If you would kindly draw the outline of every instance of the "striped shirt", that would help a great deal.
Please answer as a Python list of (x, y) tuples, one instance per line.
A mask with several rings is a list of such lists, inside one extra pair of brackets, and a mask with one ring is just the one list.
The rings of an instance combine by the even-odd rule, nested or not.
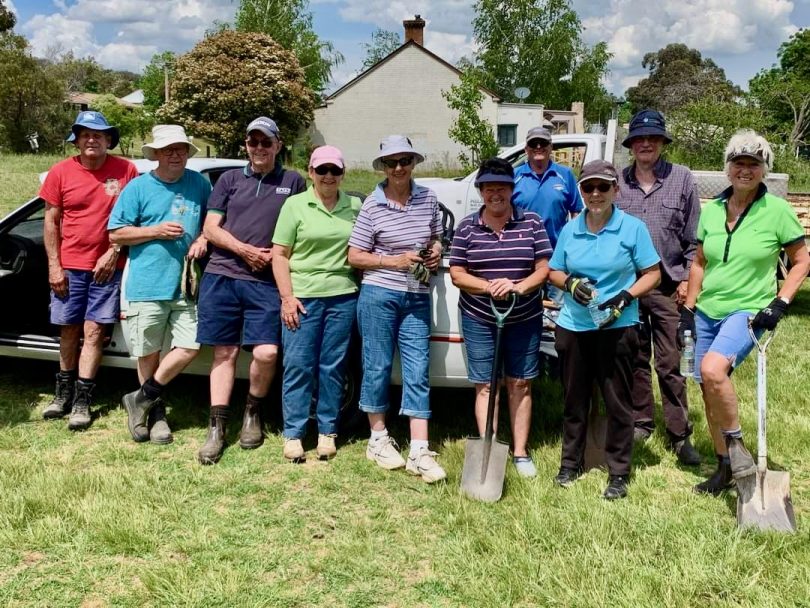
[[(442, 220), (437, 197), (431, 189), (411, 183), (411, 194), (404, 207), (387, 199), (384, 192), (385, 180), (365, 200), (357, 218), (349, 242), (349, 246), (364, 251), (385, 256), (394, 256), (427, 247), (432, 240), (440, 238), (442, 231)], [(421, 284), (407, 270), (375, 269), (364, 270), (362, 283), (403, 291), (428, 293), (429, 287)]]
[[(534, 272), (536, 260), (549, 258), (552, 253), (552, 248), (542, 221), (538, 215), (513, 205), (512, 216), (500, 233), (495, 232), (482, 222), (483, 208), (463, 219), (455, 232), (450, 257), (450, 266), (464, 267), (471, 275), (488, 280), (507, 278), (518, 283)], [(461, 311), (479, 320), (494, 323), (495, 319), (491, 311), (489, 295), (476, 295), (461, 291), (459, 302)], [(519, 322), (538, 317), (542, 314), (542, 302), (540, 291), (536, 291), (519, 297), (514, 309), (507, 319), (506, 324)]]

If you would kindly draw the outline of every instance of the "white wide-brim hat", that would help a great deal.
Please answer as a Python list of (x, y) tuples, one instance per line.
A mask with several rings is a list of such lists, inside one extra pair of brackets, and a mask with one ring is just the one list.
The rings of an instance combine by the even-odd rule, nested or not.
[(425, 160), (424, 155), (418, 152), (414, 149), (410, 139), (403, 135), (391, 135), (384, 138), (379, 145), (380, 151), (373, 161), (373, 169), (381, 171), (385, 168), (381, 161), (385, 157), (406, 153), (414, 156), (414, 164), (419, 164)]
[(189, 145), (189, 158), (195, 155), (199, 150), (189, 139), (186, 134), (183, 127), (179, 125), (155, 125), (152, 129), (152, 136), (153, 142), (142, 145), (142, 153), (144, 157), (149, 160), (157, 160), (155, 151), (177, 143), (183, 143)]

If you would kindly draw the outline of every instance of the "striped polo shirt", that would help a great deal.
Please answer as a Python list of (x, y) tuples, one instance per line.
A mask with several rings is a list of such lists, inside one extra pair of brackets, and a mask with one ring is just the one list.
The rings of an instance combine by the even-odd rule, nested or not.
[[(512, 216), (501, 232), (497, 233), (483, 223), (482, 216), (484, 208), (464, 218), (460, 223), (454, 235), (450, 257), (450, 266), (464, 267), (471, 275), (488, 280), (507, 278), (517, 283), (533, 273), (536, 261), (540, 259), (548, 259), (552, 253), (551, 245), (542, 221), (538, 215), (513, 205)], [(489, 295), (474, 295), (461, 290), (459, 305), (462, 312), (482, 321), (494, 323), (495, 319), (491, 311)], [(524, 296), (519, 296), (513, 311), (507, 319), (507, 324), (529, 320), (542, 315), (542, 302), (540, 289)]]
[[(365, 200), (357, 218), (348, 245), (363, 251), (395, 257), (411, 250), (425, 248), (432, 240), (440, 237), (442, 232), (441, 215), (437, 198), (433, 191), (411, 181), (411, 194), (404, 207), (387, 199), (384, 192), (388, 180), (383, 180)], [(413, 279), (407, 270), (386, 269), (364, 270), (362, 283), (383, 287), (395, 290), (428, 293), (430, 288)]]

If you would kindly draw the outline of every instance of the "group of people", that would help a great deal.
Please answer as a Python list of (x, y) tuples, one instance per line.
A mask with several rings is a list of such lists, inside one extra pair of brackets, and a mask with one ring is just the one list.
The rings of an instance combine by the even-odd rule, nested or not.
[[(45, 236), (51, 289), (51, 322), (61, 327), (60, 365), (54, 398), (42, 414), (48, 419), (69, 415), (68, 427), (76, 431), (90, 426), (91, 394), (102, 351), (105, 326), (116, 321), (126, 246), (129, 262), (125, 287), (130, 352), (138, 358), (139, 387), (122, 398), (132, 440), (164, 444), (173, 441), (162, 398), (164, 387), (194, 359), (203, 343), (213, 347), (209, 433), (197, 456), (201, 464), (216, 464), (223, 453), (237, 358), (242, 348), (250, 351), (249, 385), (239, 442), (244, 449), (260, 447), (264, 438), (260, 414), (282, 353), (283, 457), (296, 463), (306, 457), (302, 443), (314, 400), (318, 432), (317, 457), (333, 458), (353, 328), (361, 336), (363, 373), (359, 402), (370, 423), (366, 457), (384, 469), (403, 469), (431, 484), (447, 476), (429, 445), (429, 394), (430, 280), (442, 257), (442, 220), (436, 194), (412, 180), (413, 168), (425, 158), (405, 135), (385, 137), (372, 166), (386, 176), (364, 202), (341, 191), (346, 165), (340, 149), (326, 144), (313, 150), (308, 165), (309, 188), (300, 173), (282, 168), (280, 132), (272, 119), (260, 116), (246, 127), (247, 166), (224, 173), (214, 186), (185, 164), (198, 151), (179, 125), (157, 125), (142, 152), (158, 166), (140, 177), (131, 162), (109, 154), (119, 134), (98, 112), (81, 112), (71, 129), (78, 155), (54, 165), (40, 191), (46, 205)], [(724, 158), (731, 187), (701, 211), (696, 185), (688, 168), (665, 161), (661, 153), (670, 139), (662, 114), (646, 109), (633, 117), (625, 144), (634, 162), (620, 173), (609, 161), (589, 161), (578, 175), (552, 160), (552, 136), (544, 126), (528, 131), (525, 163), (516, 169), (502, 158), (485, 159), (475, 178), (483, 205), (458, 224), (449, 254), (450, 276), (460, 291), (459, 306), (469, 380), (475, 387), (475, 416), (483, 435), (493, 366), (498, 366), (508, 398), (514, 467), (525, 478), (537, 475), (528, 448), (532, 406), (531, 380), (538, 375), (544, 296), (561, 307), (555, 334), (565, 398), (561, 466), (554, 482), (568, 488), (581, 475), (592, 390), (598, 385), (607, 410), (606, 458), (609, 476), (605, 499), (627, 495), (633, 445), (653, 433), (654, 406), (650, 362), (654, 355), (669, 445), (683, 465), (702, 461), (690, 441), (685, 379), (679, 373), (679, 344), (688, 329), (697, 340), (696, 370), (718, 459), (717, 472), (694, 489), (716, 495), (756, 469), (743, 443), (731, 373), (750, 351), (749, 318), (755, 330), (774, 329), (810, 268), (803, 231), (789, 203), (768, 193), (763, 181), (774, 159), (768, 142), (749, 130), (734, 135)], [(394, 353), (400, 354), (403, 389), (399, 413), (409, 418), (410, 446), (405, 458), (385, 426)], [(503, 331), (503, 361), (492, 360), (496, 328), (491, 303), (515, 299)], [(782, 247), (793, 265), (778, 293), (774, 271)]]

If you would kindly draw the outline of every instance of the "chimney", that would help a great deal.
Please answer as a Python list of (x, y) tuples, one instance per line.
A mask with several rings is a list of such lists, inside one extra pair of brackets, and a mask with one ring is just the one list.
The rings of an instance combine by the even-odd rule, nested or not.
[(426, 22), (417, 14), (413, 20), (404, 20), (403, 22), (405, 33), (405, 43), (406, 43), (412, 40), (420, 46), (424, 46), (424, 29)]

